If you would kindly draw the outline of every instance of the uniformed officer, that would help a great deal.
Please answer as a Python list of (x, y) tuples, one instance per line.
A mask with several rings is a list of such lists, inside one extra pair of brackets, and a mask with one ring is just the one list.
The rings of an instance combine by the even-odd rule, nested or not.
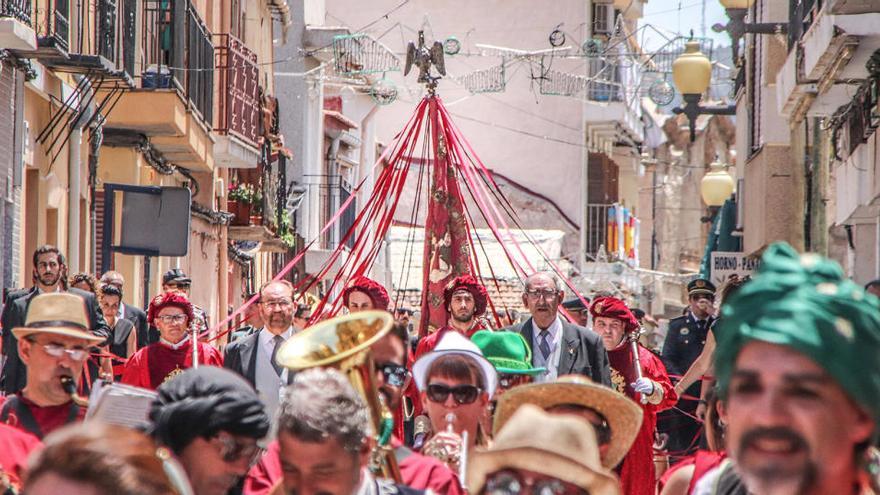
[[(716, 288), (709, 280), (698, 278), (687, 285), (689, 306), (685, 314), (670, 321), (662, 352), (662, 360), (671, 378), (676, 381), (682, 376), (701, 353), (705, 344), (709, 330), (715, 319), (713, 306)], [(661, 413), (659, 431), (668, 434), (667, 450), (671, 455), (671, 461), (675, 462), (681, 456), (691, 453), (699, 444), (697, 437), (701, 423), (692, 418), (697, 407), (700, 394), (700, 381), (687, 389), (685, 396), (678, 404), (677, 408)]]

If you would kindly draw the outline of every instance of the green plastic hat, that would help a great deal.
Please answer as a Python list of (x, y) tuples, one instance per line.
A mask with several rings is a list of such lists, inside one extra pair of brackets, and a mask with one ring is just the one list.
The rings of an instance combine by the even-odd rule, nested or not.
[(546, 372), (545, 368), (534, 368), (531, 364), (532, 355), (529, 346), (523, 337), (519, 333), (504, 331), (496, 332), (492, 331), (482, 330), (475, 333), (471, 339), (480, 349), (487, 360), (494, 365), (498, 373), (513, 374), (536, 375)]

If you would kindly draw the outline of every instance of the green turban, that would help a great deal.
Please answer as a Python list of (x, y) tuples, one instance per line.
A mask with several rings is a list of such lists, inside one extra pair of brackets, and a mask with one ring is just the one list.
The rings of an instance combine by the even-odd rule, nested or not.
[(722, 395), (726, 395), (736, 359), (743, 346), (751, 341), (759, 341), (788, 346), (815, 361), (858, 403), (873, 415), (875, 424), (880, 424), (880, 300), (844, 276), (842, 269), (837, 263), (812, 253), (800, 255), (787, 243), (775, 243), (765, 251), (758, 274), (723, 305), (716, 337), (715, 366), (718, 385)]

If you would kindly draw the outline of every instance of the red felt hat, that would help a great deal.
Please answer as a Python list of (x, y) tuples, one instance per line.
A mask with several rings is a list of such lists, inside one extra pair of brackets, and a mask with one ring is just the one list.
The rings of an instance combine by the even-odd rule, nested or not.
[(593, 318), (600, 317), (607, 317), (617, 319), (623, 321), (626, 333), (637, 331), (640, 325), (638, 321), (627, 306), (625, 302), (615, 297), (599, 297), (594, 300), (590, 306), (590, 312)]
[(446, 308), (448, 308), (453, 294), (457, 291), (461, 290), (465, 290), (471, 293), (475, 301), (475, 316), (481, 316), (485, 311), (487, 306), (488, 294), (486, 288), (476, 280), (476, 278), (469, 274), (465, 274), (457, 277), (447, 285), (444, 291), (444, 303)]
[(366, 277), (359, 276), (352, 279), (349, 284), (343, 292), (343, 301), (346, 307), (349, 305), (349, 297), (351, 293), (357, 291), (366, 294), (371, 300), (375, 309), (387, 311), (390, 303), (390, 299), (386, 290), (382, 285), (375, 281)]
[(178, 307), (184, 311), (190, 323), (194, 320), (194, 313), (192, 304), (184, 294), (176, 291), (172, 291), (157, 296), (150, 302), (147, 317), (148, 324), (154, 325), (154, 321), (159, 312), (166, 307), (171, 306)]

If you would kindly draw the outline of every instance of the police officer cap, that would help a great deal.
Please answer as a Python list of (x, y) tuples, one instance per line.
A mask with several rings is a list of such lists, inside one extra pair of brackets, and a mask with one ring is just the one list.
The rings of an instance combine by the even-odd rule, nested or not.
[(700, 294), (714, 295), (716, 291), (716, 287), (709, 280), (701, 278), (697, 278), (699, 279), (692, 280), (687, 286), (689, 296)]

